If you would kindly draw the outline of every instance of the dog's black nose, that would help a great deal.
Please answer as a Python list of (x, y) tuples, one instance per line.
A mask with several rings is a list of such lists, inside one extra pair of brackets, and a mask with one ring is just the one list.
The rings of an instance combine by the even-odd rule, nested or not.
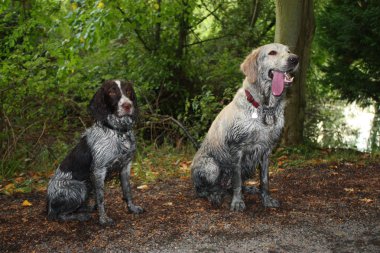
[(298, 64), (299, 60), (299, 57), (297, 55), (293, 54), (289, 56), (288, 60), (289, 64), (294, 65), (294, 66)]

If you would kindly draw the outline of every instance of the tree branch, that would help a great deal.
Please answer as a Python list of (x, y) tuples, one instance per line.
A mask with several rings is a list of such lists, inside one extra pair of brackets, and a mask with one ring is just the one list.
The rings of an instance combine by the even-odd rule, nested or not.
[(275, 19), (272, 19), (270, 23), (265, 29), (259, 36), (257, 41), (261, 41), (261, 40), (271, 29), (271, 28), (275, 26), (275, 21), (276, 23)]
[(221, 22), (220, 18), (219, 17), (215, 15), (216, 10), (220, 8), (220, 6), (221, 8), (223, 4), (220, 4), (215, 10), (211, 11), (209, 10), (207, 6), (204, 2), (205, 1), (201, 1), (201, 2), (204, 7), (209, 13), (211, 15), (215, 17), (215, 19), (216, 19)]
[(259, 0), (253, 0), (255, 1), (254, 6), (253, 12), (250, 24), (250, 27), (254, 27), (253, 26), (256, 22), (258, 15), (258, 10)]
[(195, 148), (198, 149), (199, 149), (200, 146), (198, 142), (192, 137), (188, 131), (183, 125), (183, 124), (171, 116), (166, 115), (162, 115), (156, 114), (153, 116), (160, 118), (164, 121), (169, 120), (171, 121), (181, 128), (192, 143)]
[(213, 11), (212, 11), (208, 10), (204, 3), (203, 4), (203, 0), (202, 3), (205, 7), (207, 11), (209, 11), (209, 14), (208, 14), (199, 20), (198, 21), (195, 25), (191, 26), (190, 29), (199, 25), (200, 24), (210, 16), (212, 15), (213, 16), (218, 19), (214, 14), (217, 10), (221, 8), (223, 4), (218, 5)]
[[(140, 33), (140, 32), (141, 31), (136, 28), (132, 29), (134, 30), (137, 36), (137, 37), (142, 44), (144, 48), (148, 51), (152, 51), (152, 50), (147, 44), (143, 38)], [(116, 8), (123, 14), (125, 19), (131, 24), (135, 23), (131, 20), (131, 19), (127, 17), (125, 12), (118, 6)]]
[(235, 36), (232, 34), (228, 34), (223, 36), (211, 38), (200, 41), (199, 41), (185, 45), (187, 46), (184, 47), (188, 47), (199, 44), (210, 41), (221, 39), (226, 37)]

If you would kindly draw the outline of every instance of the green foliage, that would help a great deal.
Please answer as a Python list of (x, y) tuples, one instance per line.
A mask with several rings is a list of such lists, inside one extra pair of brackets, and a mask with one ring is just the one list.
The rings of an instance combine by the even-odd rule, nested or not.
[[(311, 67), (309, 71), (307, 99), (308, 103), (305, 126), (306, 135), (309, 139), (326, 147), (336, 147), (341, 146), (354, 147), (354, 143), (347, 143), (343, 142), (343, 136), (355, 136), (355, 130), (345, 124), (343, 110), (349, 102), (356, 102), (363, 106), (374, 105), (376, 115), (379, 115), (380, 79), (380, 62), (377, 56), (380, 52), (376, 45), (380, 38), (380, 30), (378, 26), (380, 14), (380, 5), (378, 1), (354, 1), (338, 0), (330, 1), (320, 0), (316, 6), (317, 28), (312, 51)], [(380, 125), (375, 117), (371, 132), (372, 144), (370, 150), (375, 150), (379, 144), (378, 142)]]
[(98, 0), (72, 0), (68, 1), (35, 0), (31, 1), (3, 1), (0, 10), (0, 87), (1, 111), (0, 126), (1, 174), (6, 175), (30, 169), (36, 170), (50, 168), (73, 146), (77, 135), (92, 122), (87, 115), (87, 103), (103, 79), (121, 78), (134, 80), (142, 112), (140, 138), (149, 139), (157, 143), (168, 142), (179, 145), (185, 134), (172, 134), (179, 131), (177, 126), (169, 125), (168, 121), (154, 115), (169, 115), (180, 119), (197, 139), (201, 140), (218, 111), (232, 99), (237, 87), (241, 85), (242, 75), (239, 71), (239, 65), (243, 57), (254, 47), (271, 40), (274, 19), (273, 2), (251, 1), (209, 1), (187, 0), (182, 1), (166, 0), (135, 1), (125, 0), (108, 1)]
[[(169, 119), (173, 117), (180, 120), (197, 140), (201, 141), (218, 112), (231, 101), (243, 78), (238, 66), (254, 47), (273, 41), (275, 20), (274, 1), (153, 0), (145, 1), (117, 0), (113, 1), (97, 0), (49, 0), (13, 1), (5, 0), (0, 6), (0, 131), (1, 176), (6, 176), (29, 170), (51, 170), (75, 144), (80, 132), (92, 123), (87, 114), (87, 104), (103, 79), (120, 78), (134, 81), (142, 114), (138, 131), (141, 142), (150, 141), (155, 145), (165, 143), (179, 147), (186, 138), (182, 130)], [(334, 99), (341, 96), (330, 87), (338, 87), (346, 99), (359, 100), (365, 104), (376, 99), (378, 92), (379, 66), (376, 57), (378, 50), (373, 42), (378, 40), (377, 16), (378, 4), (374, 1), (328, 1), (322, 0), (317, 3), (320, 34), (313, 48), (312, 76), (309, 81), (309, 116), (307, 126), (310, 139), (317, 140), (316, 126), (323, 121), (325, 130), (340, 128), (341, 114), (321, 110), (319, 105), (327, 101), (323, 98)], [(143, 168), (149, 152), (156, 152), (149, 148), (142, 148), (138, 160), (140, 174), (149, 179), (149, 172)], [(356, 37), (366, 24), (369, 36)], [(330, 37), (334, 29), (338, 31), (336, 38)], [(346, 22), (342, 29), (337, 29), (341, 22)]]
[(378, 25), (380, 22), (380, 2), (375, 0), (363, 1), (335, 0), (328, 3), (322, 11), (323, 18), (320, 18), (318, 26), (320, 35), (317, 41), (329, 57), (324, 59), (320, 64), (321, 69), (325, 74), (323, 80), (332, 87), (339, 90), (342, 98), (351, 101), (358, 101), (365, 105), (372, 104), (371, 100), (380, 103), (380, 62), (378, 58), (380, 51), (378, 44), (380, 40), (380, 28)]

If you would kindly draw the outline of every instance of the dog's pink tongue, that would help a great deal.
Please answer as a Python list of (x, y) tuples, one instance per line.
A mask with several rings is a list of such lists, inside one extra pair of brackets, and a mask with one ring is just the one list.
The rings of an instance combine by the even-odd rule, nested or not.
[(275, 96), (280, 96), (282, 93), (284, 89), (284, 79), (285, 77), (284, 73), (275, 71), (273, 71), (272, 88), (272, 94)]

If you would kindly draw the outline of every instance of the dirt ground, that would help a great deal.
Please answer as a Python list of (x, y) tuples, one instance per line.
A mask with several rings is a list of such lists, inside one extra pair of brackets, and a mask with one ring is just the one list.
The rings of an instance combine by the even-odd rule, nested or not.
[[(107, 188), (106, 199), (108, 215), (116, 221), (116, 226), (103, 228), (98, 225), (96, 212), (90, 221), (81, 223), (77, 222), (48, 222), (45, 215), (45, 197), (42, 193), (22, 194), (10, 196), (0, 195), (0, 252), (272, 252), (380, 252), (380, 165), (376, 163), (359, 165), (345, 162), (299, 168), (287, 169), (271, 176), (272, 195), (283, 203), (279, 209), (263, 209), (259, 196), (244, 195), (247, 209), (240, 213), (229, 211), (230, 197), (226, 197), (223, 207), (216, 209), (211, 207), (206, 200), (195, 198), (189, 179), (185, 178), (156, 182), (144, 190), (134, 189), (135, 203), (145, 208), (146, 212), (139, 215), (130, 214), (122, 200), (119, 187)], [(28, 200), (33, 205), (28, 207), (21, 206), (24, 200)]]

